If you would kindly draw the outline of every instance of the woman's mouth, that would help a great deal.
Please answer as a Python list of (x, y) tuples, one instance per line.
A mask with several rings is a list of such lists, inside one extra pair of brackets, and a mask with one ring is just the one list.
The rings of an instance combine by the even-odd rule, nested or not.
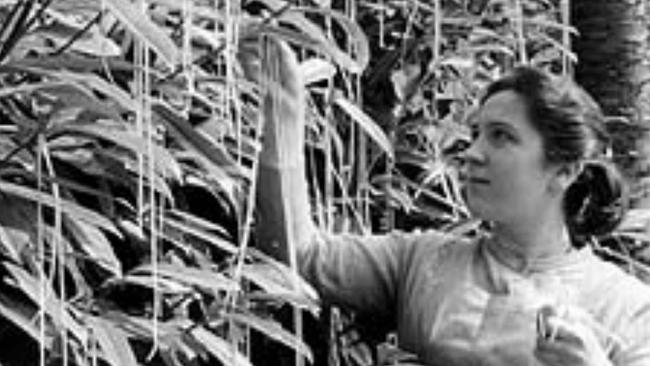
[(489, 184), (489, 180), (485, 178), (479, 176), (466, 174), (461, 174), (460, 177), (461, 182), (468, 184), (476, 185), (479, 184)]
[(472, 176), (468, 176), (466, 179), (466, 182), (472, 184), (489, 184), (489, 180), (481, 177)]

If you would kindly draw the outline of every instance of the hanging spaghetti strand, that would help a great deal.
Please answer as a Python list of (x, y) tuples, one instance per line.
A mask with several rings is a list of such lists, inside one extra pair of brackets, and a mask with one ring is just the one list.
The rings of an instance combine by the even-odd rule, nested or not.
[(239, 0), (225, 0), (225, 22), (224, 26), (225, 40), (225, 47), (224, 51), (225, 59), (225, 97), (223, 105), (226, 111), (227, 117), (234, 123), (236, 134), (236, 153), (238, 165), (242, 165), (243, 151), (243, 128), (241, 119), (233, 104), (237, 98), (235, 93), (236, 87), (235, 72), (236, 55), (238, 44), (238, 34), (237, 30), (238, 22), (238, 11), (240, 7)]
[[(143, 58), (144, 50), (144, 42), (136, 36), (134, 36), (134, 60), (135, 66), (134, 79), (134, 93), (137, 104), (137, 108), (135, 112), (136, 132), (139, 137), (144, 135), (142, 102), (144, 73), (144, 62)], [(144, 227), (143, 217), (144, 213), (144, 155), (138, 150), (137, 155), (138, 166), (137, 169), (138, 180), (137, 195), (137, 223), (140, 230), (142, 231)], [(146, 7), (144, 0), (138, 0), (140, 8), (144, 10)]]
[[(137, 199), (138, 225), (141, 231), (149, 231), (149, 248), (151, 257), (153, 290), (152, 307), (152, 346), (148, 356), (149, 360), (155, 356), (158, 346), (158, 323), (160, 296), (158, 285), (158, 254), (156, 222), (157, 223), (155, 195), (155, 172), (154, 168), (155, 158), (153, 151), (154, 143), (153, 139), (154, 129), (151, 116), (150, 53), (149, 48), (142, 39), (138, 39), (136, 34), (134, 42), (135, 80), (135, 94), (137, 102), (136, 119), (136, 131), (138, 135), (146, 140), (146, 153), (138, 152), (138, 195)], [(142, 12), (142, 16), (148, 16), (146, 0), (138, 0), (138, 9)], [(148, 220), (148, 230), (145, 230), (145, 212)]]
[[(96, 339), (94, 330), (92, 326), (89, 326), (87, 330), (87, 343), (86, 345), (89, 349), (85, 357), (90, 359), (90, 366), (98, 366), (98, 340)], [(101, 59), (104, 72), (112, 84), (116, 83), (109, 68), (107, 63), (106, 58), (102, 57)], [(107, 14), (107, 9), (106, 0), (100, 0), (100, 14)], [(99, 19), (99, 24), (102, 34), (106, 34), (108, 33), (102, 18)], [(138, 167), (140, 167), (141, 161), (141, 154), (138, 153), (137, 160), (138, 158)], [(138, 201), (137, 205), (138, 219), (139, 219), (140, 206)], [(141, 188), (140, 179), (138, 179), (138, 193)], [(137, 76), (137, 67), (135, 76), (136, 85), (139, 78)], [(137, 50), (134, 49), (136, 57), (138, 54)], [(140, 170), (138, 170), (139, 178), (140, 176)]]
[[(228, 122), (235, 131), (236, 149), (236, 154), (237, 164), (241, 167), (241, 127), (238, 121), (233, 120), (230, 108), (230, 87), (229, 82), (230, 74), (229, 70), (231, 57), (230, 56), (231, 49), (230, 26), (232, 11), (231, 1), (225, 0), (223, 14), (225, 14), (222, 25), (223, 29), (223, 36), (225, 39), (225, 44), (222, 61), (223, 68), (219, 68), (219, 71), (224, 70), (222, 75), (224, 79), (223, 87), (221, 91), (221, 97), (222, 119)], [(229, 335), (227, 336), (231, 346), (231, 352), (230, 357), (235, 360), (238, 344), (235, 331), (237, 326), (231, 318), (228, 324)], [(243, 241), (240, 241), (239, 250), (233, 275), (233, 279), (239, 283), (244, 262), (245, 255), (244, 248), (242, 248)], [(246, 230), (242, 228), (242, 221), (246, 221), (245, 217), (246, 213), (244, 212), (236, 216), (238, 238), (243, 239), (247, 239), (248, 234)], [(233, 311), (239, 299), (237, 292), (234, 290), (227, 293), (226, 299), (227, 311)], [(238, 211), (246, 211), (245, 207)], [(250, 200), (251, 195), (247, 196)]]
[(521, 0), (515, 0), (516, 12), (517, 38), (519, 61), (520, 64), (527, 65), (529, 62), (527, 53), (526, 49), (525, 26), (523, 7)]
[[(324, 219), (319, 226), (329, 233), (333, 232), (334, 224), (334, 208), (333, 204), (335, 164), (333, 160), (333, 137), (335, 133), (333, 126), (334, 116), (332, 102), (334, 91), (334, 80), (333, 76), (329, 76), (327, 80), (327, 99), (324, 114), (325, 118), (323, 130), (325, 163), (324, 161), (324, 176), (323, 203)], [(338, 308), (332, 307), (329, 318), (329, 326), (330, 330), (328, 340), (328, 365), (335, 366), (339, 366), (340, 362), (338, 355), (338, 346), (337, 335), (341, 333), (338, 331), (337, 326), (340, 322), (338, 315)], [(328, 16), (325, 20), (325, 30), (328, 37), (333, 37), (332, 19)], [(332, 6), (328, 3), (328, 7)]]
[[(38, 249), (39, 292), (39, 366), (46, 366), (45, 334), (46, 332), (45, 312), (46, 306), (46, 287), (48, 280), (45, 269), (45, 247), (43, 231), (44, 226), (43, 217), (43, 206), (40, 199), (37, 202), (37, 236), (36, 240)], [(42, 153), (41, 153), (45, 140), (43, 136), (39, 135), (37, 141), (36, 162), (37, 190), (40, 192), (43, 182)]]
[(185, 106), (184, 115), (189, 116), (192, 104), (192, 98), (195, 92), (195, 81), (193, 69), (193, 55), (191, 45), (191, 38), (193, 22), (193, 7), (192, 0), (183, 0), (182, 5), (183, 29), (182, 54), (182, 68), (184, 71), (184, 75), (186, 82)]
[[(223, 92), (223, 114), (234, 127), (237, 142), (236, 151), (237, 161), (240, 166), (243, 162), (243, 131), (244, 127), (242, 123), (239, 103), (237, 83), (235, 72), (239, 33), (238, 28), (240, 17), (240, 4), (238, 0), (225, 1), (224, 34), (225, 38), (224, 57), (224, 74), (225, 82)], [(234, 281), (240, 282), (250, 237), (250, 230), (253, 220), (253, 211), (256, 195), (255, 195), (257, 178), (251, 177), (251, 182), (246, 200), (237, 219), (237, 226), (239, 242), (238, 246), (239, 250), (237, 256), (233, 276)], [(229, 325), (232, 349), (234, 358), (240, 340), (235, 337), (235, 331), (239, 326), (231, 320)], [(239, 302), (239, 292), (232, 291), (227, 294), (226, 302), (229, 310), (233, 310)], [(255, 138), (260, 139), (262, 129), (262, 119), (259, 115), (252, 130), (256, 132)], [(244, 327), (244, 347), (248, 350), (248, 330)], [(254, 175), (257, 171), (258, 160), (256, 155), (251, 170)], [(262, 96), (266, 87), (261, 87)], [(261, 83), (265, 84), (263, 74)]]
[(386, 5), (384, 2), (384, 0), (380, 0), (379, 5), (379, 47), (383, 49), (384, 48), (386, 47), (385, 42), (385, 37), (384, 33), (385, 29), (385, 9)]
[[(64, 319), (67, 305), (66, 299), (65, 270), (66, 256), (65, 249), (62, 238), (62, 213), (60, 187), (56, 180), (56, 175), (47, 144), (43, 135), (39, 135), (42, 140), (41, 144), (41, 152), (49, 176), (52, 183), (52, 191), (54, 198), (54, 229), (52, 241), (53, 260), (52, 265), (57, 271), (60, 302), (58, 310), (60, 319)], [(60, 331), (62, 352), (62, 365), (68, 365), (68, 331), (63, 325)]]
[(151, 93), (149, 61), (149, 52), (145, 47), (144, 62), (143, 105), (142, 104), (144, 121), (146, 131), (147, 157), (148, 199), (149, 241), (152, 269), (153, 291), (152, 321), (153, 331), (153, 345), (149, 357), (150, 360), (155, 354), (158, 348), (158, 320), (160, 313), (161, 296), (158, 283), (159, 276), (158, 265), (158, 259), (159, 255), (158, 250), (157, 208), (156, 197), (155, 155), (154, 151), (155, 139), (155, 127), (151, 115), (151, 105), (150, 101)]
[(156, 159), (154, 151), (156, 140), (155, 126), (152, 119), (151, 100), (151, 89), (150, 50), (145, 46), (143, 56), (143, 97), (142, 101), (143, 115), (143, 122), (146, 130), (147, 152), (148, 171), (147, 172), (149, 193), (148, 198), (149, 218), (149, 239), (153, 281), (153, 299), (152, 315), (153, 337), (153, 344), (149, 359), (153, 357), (158, 348), (159, 336), (158, 320), (160, 313), (161, 295), (158, 282), (159, 278), (158, 261), (159, 257), (158, 246), (157, 213), (156, 192), (156, 174), (155, 169)]
[(570, 16), (571, 16), (569, 0), (561, 0), (560, 8), (561, 14), (563, 27), (562, 32), (562, 43), (564, 50), (562, 53), (562, 71), (563, 75), (567, 75), (572, 73), (572, 67), (570, 55), (569, 55), (567, 50), (571, 50), (571, 37), (569, 28), (571, 24)]
[(92, 328), (93, 327), (89, 328), (89, 342), (91, 349), (91, 366), (98, 366), (98, 346), (97, 341), (95, 338), (94, 333)]
[(227, 19), (226, 36), (227, 41), (226, 60), (226, 75), (227, 97), (228, 104), (226, 106), (231, 114), (232, 113), (231, 117), (235, 122), (239, 134), (237, 152), (238, 160), (240, 164), (244, 155), (243, 142), (243, 132), (244, 126), (242, 122), (241, 113), (242, 108), (240, 104), (240, 99), (238, 95), (237, 81), (235, 72), (237, 63), (236, 55), (239, 48), (239, 26), (241, 19), (241, 7), (240, 0), (227, 0), (226, 3), (231, 4), (230, 12)]

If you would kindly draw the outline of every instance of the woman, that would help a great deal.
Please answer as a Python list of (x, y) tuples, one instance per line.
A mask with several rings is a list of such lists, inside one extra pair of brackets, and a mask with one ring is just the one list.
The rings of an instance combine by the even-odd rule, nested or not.
[[(299, 262), (302, 273), (315, 287), (325, 300), (396, 321), (399, 346), (418, 355), (428, 365), (512, 365), (633, 366), (650, 365), (650, 288), (613, 266), (598, 259), (587, 244), (592, 235), (608, 233), (620, 222), (626, 207), (622, 182), (611, 166), (600, 159), (606, 146), (601, 113), (595, 102), (573, 82), (530, 67), (521, 67), (489, 86), (472, 121), (473, 141), (466, 153), (463, 174), (468, 205), (474, 215), (491, 223), (491, 234), (474, 240), (457, 238), (434, 232), (406, 235), (398, 233), (369, 237), (315, 235), (316, 239), (299, 245)], [(261, 186), (278, 177), (265, 164), (260, 172)], [(304, 171), (294, 168), (293, 179), (304, 181)], [(304, 191), (295, 198), (306, 204)], [(304, 212), (294, 212), (293, 216), (308, 217)], [(294, 187), (305, 187), (303, 181)], [(301, 207), (295, 201), (290, 207)]]

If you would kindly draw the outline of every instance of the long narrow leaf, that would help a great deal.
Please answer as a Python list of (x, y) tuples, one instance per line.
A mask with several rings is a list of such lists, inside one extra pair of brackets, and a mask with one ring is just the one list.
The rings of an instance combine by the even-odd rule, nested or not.
[(68, 218), (65, 222), (66, 227), (75, 238), (81, 248), (93, 261), (113, 274), (117, 276), (121, 275), (121, 263), (118, 259), (114, 251), (112, 246), (106, 237), (105, 234), (95, 227), (80, 220), (76, 220), (72, 218)]
[[(11, 297), (0, 293), (0, 315), (13, 323), (21, 329), (35, 341), (41, 341), (39, 331), (33, 319), (33, 314), (29, 312), (27, 304), (22, 303)], [(45, 343), (45, 347), (48, 348), (51, 346), (52, 337), (47, 337), (43, 340)]]
[(188, 286), (186, 286), (176, 281), (170, 280), (163, 278), (154, 278), (149, 274), (130, 274), (122, 277), (109, 280), (108, 285), (116, 285), (129, 284), (139, 286), (153, 290), (154, 290), (164, 295), (186, 295), (192, 293), (192, 289)]
[[(210, 290), (216, 293), (223, 291), (230, 291), (239, 289), (239, 285), (229, 278), (221, 274), (208, 269), (201, 269), (167, 263), (157, 263), (156, 273), (160, 276), (186, 284)], [(133, 269), (131, 273), (137, 273), (154, 274), (154, 269), (151, 264), (146, 264)]]
[[(190, 182), (192, 175), (188, 174), (193, 172), (195, 177), (199, 177), (204, 184), (196, 184), (213, 193), (215, 197), (223, 193), (231, 204), (237, 204), (236, 193), (239, 188), (238, 182), (234, 178), (229, 175), (227, 171), (197, 151), (193, 151), (188, 141), (180, 137), (182, 145), (188, 149), (181, 152), (177, 152), (176, 155), (181, 162), (185, 162), (184, 167), (185, 172), (188, 173), (186, 181), (187, 184), (193, 184), (197, 182)], [(251, 175), (239, 168), (239, 172), (245, 176)]]
[(196, 327), (190, 331), (190, 334), (208, 350), (213, 355), (225, 365), (232, 366), (253, 366), (249, 360), (236, 349), (233, 345), (222, 338), (216, 335), (204, 327)]
[(44, 93), (57, 99), (62, 106), (60, 114), (67, 111), (74, 113), (73, 117), (66, 120), (56, 115), (52, 116), (51, 125), (58, 125), (67, 122), (84, 122), (101, 118), (117, 121), (122, 121), (122, 114), (127, 108), (117, 108), (113, 100), (108, 102), (98, 99), (92, 89), (78, 83), (72, 85), (66, 82), (64, 85), (49, 87), (44, 89)]
[(29, 93), (33, 92), (37, 90), (49, 88), (58, 86), (65, 85), (65, 82), (59, 81), (45, 81), (47, 82), (27, 83), (22, 84), (15, 86), (7, 86), (0, 88), (0, 98), (17, 94), (24, 93)]
[(108, 82), (100, 77), (91, 73), (76, 73), (65, 71), (59, 72), (52, 72), (51, 75), (61, 80), (71, 82), (71, 84), (82, 84), (90, 88), (103, 94), (117, 102), (123, 107), (131, 111), (137, 110), (137, 105), (135, 101), (127, 92), (116, 85)]
[[(136, 154), (141, 154), (146, 156), (148, 150), (147, 141), (138, 135), (135, 130), (129, 130), (103, 126), (98, 124), (90, 125), (65, 125), (50, 132), (53, 133), (77, 133), (88, 136), (97, 137), (114, 143), (131, 151)], [(165, 177), (170, 178), (176, 181), (181, 181), (181, 169), (175, 158), (170, 154), (168, 150), (154, 143), (153, 149), (154, 155), (154, 163), (157, 171)]]
[[(122, 51), (120, 47), (111, 39), (101, 34), (98, 26), (94, 25), (87, 30), (68, 47), (72, 50), (97, 57), (117, 57), (121, 55)], [(58, 48), (68, 44), (69, 40), (77, 35), (80, 30), (67, 24), (54, 23), (54, 24), (39, 27), (35, 33), (45, 38), (50, 41)], [(51, 9), (48, 14), (55, 14)], [(62, 20), (59, 17), (58, 21)]]
[(336, 72), (336, 68), (332, 64), (327, 61), (323, 59), (317, 58), (311, 58), (302, 62), (300, 66), (301, 71), (303, 79), (305, 85), (320, 81), (327, 80), (334, 76)]
[(168, 217), (164, 217), (165, 225), (180, 231), (187, 234), (192, 235), (205, 241), (214, 246), (231, 254), (237, 253), (239, 249), (235, 245), (220, 237), (219, 236), (200, 229), (186, 224)]
[(300, 304), (308, 306), (301, 306), (316, 314), (319, 307), (318, 303), (319, 301), (318, 294), (307, 282), (300, 278), (296, 281), (294, 274), (288, 268), (284, 270), (279, 266), (269, 263), (256, 263), (244, 265), (242, 271), (242, 276), (258, 286), (269, 294), (283, 297), (299, 299), (298, 303), (294, 303), (294, 305)]
[[(128, 184), (133, 182), (133, 177), (138, 175), (137, 164), (137, 157), (132, 154), (126, 154), (122, 151), (118, 151), (114, 148), (95, 149), (95, 154), (100, 155), (106, 159), (110, 159), (111, 163), (116, 162), (120, 162), (120, 166), (96, 164), (96, 166), (87, 167), (81, 166), (80, 168), (89, 173), (98, 176), (102, 179), (109, 179), (114, 180), (120, 184)], [(154, 174), (151, 178), (153, 178), (152, 186), (156, 192), (160, 193), (171, 202), (173, 202), (173, 196), (170, 188), (165, 179), (159, 174)], [(149, 186), (149, 179), (144, 183)], [(159, 164), (154, 164), (158, 169)], [(94, 159), (91, 163), (95, 163)], [(100, 168), (99, 172), (96, 168)]]
[(53, 196), (28, 187), (4, 181), (0, 181), (0, 192), (11, 194), (29, 200), (40, 203), (53, 208), (56, 204), (60, 204), (62, 211), (66, 214), (108, 231), (121, 238), (121, 234), (110, 220), (96, 212), (81, 206), (69, 200), (62, 199), (57, 202)]
[(227, 231), (223, 227), (219, 225), (187, 212), (177, 209), (172, 209), (167, 211), (168, 215), (176, 216), (190, 224), (200, 227), (205, 230), (215, 231), (222, 235), (226, 236), (228, 235)]
[(578, 30), (573, 26), (550, 20), (542, 18), (543, 17), (530, 17), (524, 18), (524, 23), (528, 25), (534, 25), (546, 28), (550, 28), (556, 30), (562, 31), (563, 32), (567, 32), (577, 37), (579, 34)]
[(202, 134), (192, 127), (187, 120), (182, 117), (169, 106), (163, 102), (159, 101), (152, 104), (152, 110), (161, 117), (161, 121), (171, 130), (170, 132), (183, 138), (189, 143), (191, 147), (217, 165), (236, 174), (241, 173), (236, 163), (223, 147), (223, 145)]
[(280, 323), (272, 319), (266, 318), (262, 318), (253, 314), (247, 313), (224, 313), (224, 317), (246, 326), (250, 327), (258, 331), (272, 339), (281, 343), (287, 346), (293, 350), (304, 356), (311, 362), (313, 362), (313, 355), (309, 347), (300, 338), (283, 328)]
[[(66, 84), (77, 88), (86, 95), (92, 96), (93, 90), (101, 93), (118, 103), (127, 110), (132, 111), (137, 110), (137, 105), (134, 99), (125, 91), (116, 85), (108, 82), (95, 74), (88, 72), (82, 72), (60, 71), (57, 69), (52, 69), (45, 67), (39, 67), (27, 66), (19, 64), (14, 66), (19, 70), (49, 77)], [(64, 69), (68, 69), (67, 65), (62, 65)]]
[(123, 59), (103, 59), (90, 57), (79, 54), (71, 54), (65, 53), (60, 55), (44, 57), (35, 57), (7, 60), (5, 64), (0, 65), (0, 72), (10, 72), (30, 69), (49, 70), (59, 70), (64, 69), (76, 72), (85, 73), (104, 70), (105, 66), (114, 72), (132, 72), (135, 68), (133, 64)]
[[(151, 339), (154, 330), (154, 326), (150, 318), (147, 318), (129, 315), (121, 311), (108, 310), (102, 314), (103, 318), (111, 322), (128, 334), (129, 338)], [(193, 325), (192, 321), (186, 318), (179, 318), (178, 320), (160, 321), (155, 325), (158, 327), (158, 333), (161, 338), (170, 338), (179, 337), (182, 331), (189, 328)]]
[(383, 131), (370, 117), (357, 106), (344, 97), (339, 93), (335, 93), (334, 102), (356, 122), (368, 135), (372, 139), (392, 158), (394, 157), (394, 153), (392, 145)]
[[(50, 316), (56, 326), (67, 330), (79, 341), (85, 340), (87, 336), (87, 330), (76, 320), (80, 317), (71, 315), (76, 313), (75, 309), (59, 299), (52, 288), (48, 286), (46, 291), (47, 295), (45, 298), (45, 306), (42, 310)], [(40, 282), (38, 278), (29, 273), (22, 268), (6, 262), (5, 268), (15, 281), (10, 283), (17, 289), (21, 291), (35, 304), (39, 304), (41, 299), (39, 297)], [(46, 281), (47, 284), (51, 283)]]
[(91, 327), (94, 337), (98, 343), (104, 359), (112, 366), (138, 366), (139, 364), (124, 332), (117, 328), (110, 322), (98, 317), (89, 316), (86, 320)]
[(129, 30), (155, 50), (169, 66), (170, 68), (174, 68), (180, 60), (179, 55), (179, 51), (175, 44), (163, 30), (151, 21), (147, 14), (139, 7), (129, 0), (107, 0), (106, 4), (116, 17), (126, 25)]
[[(354, 61), (359, 69), (358, 71), (363, 71), (368, 64), (370, 57), (369, 45), (365, 33), (358, 24), (343, 13), (329, 8), (305, 7), (297, 7), (290, 11), (282, 14), (281, 19), (285, 20), (290, 17), (295, 13), (306, 13), (310, 15), (318, 14), (325, 18), (334, 20), (344, 31), (347, 36), (347, 43), (352, 50), (354, 55)], [(306, 24), (301, 21), (300, 25)]]
[[(19, 230), (14, 229), (5, 229), (4, 224), (0, 222), (0, 244), (2, 253), (17, 263), (20, 263), (20, 259), (19, 254), (17, 248), (22, 247), (26, 245), (30, 242), (28, 234)], [(13, 238), (16, 238), (16, 234), (22, 236), (21, 244), (17, 244)], [(9, 230), (13, 231), (11, 236), (9, 233)]]
[(3, 254), (12, 259), (16, 263), (22, 263), (21, 257), (25, 250), (31, 248), (36, 234), (36, 226), (34, 218), (36, 214), (36, 206), (29, 204), (32, 201), (27, 201), (22, 199), (10, 196), (0, 197), (0, 229), (0, 244)]

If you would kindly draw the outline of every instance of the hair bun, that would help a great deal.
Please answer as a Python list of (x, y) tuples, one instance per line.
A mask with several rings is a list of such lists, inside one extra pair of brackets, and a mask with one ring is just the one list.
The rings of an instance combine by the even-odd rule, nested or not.
[(607, 234), (614, 230), (622, 220), (628, 208), (628, 197), (625, 184), (622, 177), (616, 168), (610, 164), (602, 161), (590, 161), (584, 164), (583, 170), (575, 181), (567, 190), (564, 202), (567, 219), (572, 236), (579, 242), (589, 236), (599, 236)]

